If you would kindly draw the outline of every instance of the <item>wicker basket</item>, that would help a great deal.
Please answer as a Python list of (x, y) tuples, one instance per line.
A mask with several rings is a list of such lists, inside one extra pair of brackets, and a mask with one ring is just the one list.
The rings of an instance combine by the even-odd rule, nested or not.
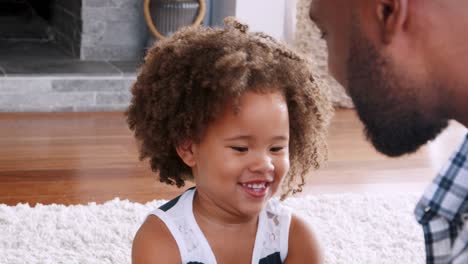
[(146, 21), (153, 35), (159, 39), (162, 39), (170, 36), (179, 29), (184, 26), (195, 25), (200, 25), (206, 13), (206, 5), (204, 0), (145, 0), (145, 15)]

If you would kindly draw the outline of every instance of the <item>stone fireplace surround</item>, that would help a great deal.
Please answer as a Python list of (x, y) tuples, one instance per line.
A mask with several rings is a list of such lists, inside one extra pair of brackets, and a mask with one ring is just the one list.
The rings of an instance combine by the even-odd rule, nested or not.
[(30, 41), (51, 42), (59, 47), (64, 54), (82, 60), (133, 60), (142, 56), (148, 35), (148, 31), (143, 17), (142, 0), (9, 0), (0, 0), (0, 6), (3, 10), (0, 14), (0, 42), (9, 41), (23, 42)]
[(144, 54), (149, 33), (143, 17), (143, 0), (9, 0), (0, 0), (0, 54), (0, 112), (111, 111), (121, 111), (127, 108), (130, 97), (129, 89), (136, 76), (137, 69)]
[[(122, 111), (126, 109), (130, 100), (130, 88), (136, 77), (137, 72), (148, 45), (149, 33), (143, 15), (143, 0), (0, 0), (0, 112), (61, 112)], [(238, 0), (207, 0), (207, 15), (203, 24), (221, 26), (223, 17), (236, 14), (235, 4)], [(13, 12), (4, 6), (8, 2), (25, 3), (31, 6), (35, 17), (21, 16), (31, 11), (17, 9)], [(19, 31), (6, 23), (15, 20), (23, 26)]]

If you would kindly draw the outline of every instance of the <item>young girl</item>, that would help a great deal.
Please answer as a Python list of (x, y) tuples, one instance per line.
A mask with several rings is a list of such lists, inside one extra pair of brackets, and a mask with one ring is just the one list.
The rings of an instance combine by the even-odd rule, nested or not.
[(282, 185), (282, 198), (301, 190), (306, 173), (312, 168), (317, 168), (323, 159), (325, 130), (332, 111), (328, 99), (314, 82), (307, 61), (263, 33), (249, 33), (247, 26), (228, 17), (224, 30), (198, 27), (182, 29), (171, 38), (160, 42), (150, 50), (132, 91), (133, 99), (127, 113), (129, 126), (134, 131), (140, 147), (140, 159), (149, 158), (152, 170), (158, 173), (162, 182), (181, 187), (186, 180), (194, 180), (196, 186), (151, 213), (139, 230), (134, 240), (132, 256), (133, 263), (237, 263), (319, 263), (320, 256), (316, 240), (308, 225), (281, 205), (277, 198), (270, 199)]

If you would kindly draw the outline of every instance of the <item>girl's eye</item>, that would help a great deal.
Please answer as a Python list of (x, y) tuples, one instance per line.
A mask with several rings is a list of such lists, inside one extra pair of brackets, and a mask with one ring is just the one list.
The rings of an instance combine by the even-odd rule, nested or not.
[(283, 147), (273, 147), (269, 150), (273, 152), (278, 152), (283, 150), (285, 148)]
[(243, 147), (231, 146), (230, 148), (238, 152), (247, 152), (248, 150), (248, 148), (247, 147)]

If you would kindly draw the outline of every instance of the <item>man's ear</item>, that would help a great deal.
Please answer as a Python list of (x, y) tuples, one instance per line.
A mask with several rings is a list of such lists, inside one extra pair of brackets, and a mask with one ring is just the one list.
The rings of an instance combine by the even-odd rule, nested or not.
[(176, 150), (179, 156), (184, 162), (187, 166), (192, 167), (196, 165), (195, 153), (196, 147), (194, 143), (190, 141), (188, 141), (176, 146)]
[(385, 44), (389, 44), (397, 34), (402, 32), (408, 19), (408, 0), (374, 0), (377, 4), (376, 7), (377, 17), (379, 25), (381, 32), (382, 39)]

